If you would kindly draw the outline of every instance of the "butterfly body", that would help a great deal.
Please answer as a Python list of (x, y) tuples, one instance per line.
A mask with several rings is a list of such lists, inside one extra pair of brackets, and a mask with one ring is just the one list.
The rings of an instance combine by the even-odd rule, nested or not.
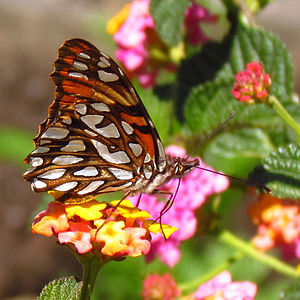
[(39, 192), (55, 190), (64, 194), (59, 200), (65, 202), (72, 198), (76, 201), (81, 201), (100, 194), (122, 190), (128, 195), (139, 193), (146, 193), (150, 194), (156, 192), (159, 186), (174, 177), (180, 177), (199, 165), (198, 159), (174, 158), (166, 155), (158, 134), (143, 104), (129, 80), (119, 66), (108, 56), (86, 41), (79, 39), (72, 39), (65, 42), (59, 50), (58, 58), (55, 62), (55, 70), (51, 76), (56, 85), (55, 98), (49, 108), (48, 115), (45, 121), (41, 123), (38, 136), (34, 139), (35, 149), (25, 158), (25, 162), (31, 164), (32, 168), (23, 174), (24, 179), (31, 182), (33, 190)]

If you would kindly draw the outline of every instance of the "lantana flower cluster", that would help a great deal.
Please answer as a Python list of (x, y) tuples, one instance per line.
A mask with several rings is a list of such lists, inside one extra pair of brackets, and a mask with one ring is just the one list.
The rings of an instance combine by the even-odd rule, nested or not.
[(231, 275), (228, 271), (223, 271), (207, 282), (202, 284), (198, 287), (197, 291), (187, 296), (181, 297), (176, 283), (169, 274), (159, 275), (153, 274), (145, 279), (143, 289), (143, 299), (145, 300), (158, 299), (171, 300), (177, 297), (181, 300), (253, 300), (257, 291), (256, 285), (249, 281), (239, 282), (233, 282)]
[[(197, 209), (204, 203), (207, 197), (213, 194), (222, 192), (228, 188), (229, 182), (227, 178), (204, 170), (195, 169), (181, 179), (179, 188), (175, 196), (178, 185), (178, 179), (174, 179), (159, 188), (159, 189), (172, 193), (175, 198), (172, 207), (162, 217), (163, 222), (175, 227), (179, 229), (166, 241), (161, 235), (152, 234), (151, 249), (145, 258), (150, 261), (156, 257), (160, 258), (162, 262), (173, 268), (179, 260), (181, 255), (179, 248), (182, 241), (189, 239), (194, 236), (197, 228), (197, 219), (195, 214)], [(158, 218), (166, 202), (160, 201), (156, 195), (142, 195), (140, 203), (140, 208), (149, 212), (153, 218)], [(177, 146), (170, 146), (166, 148), (166, 154), (176, 157), (187, 157), (185, 149)], [(137, 196), (129, 198), (135, 206), (138, 200)], [(202, 163), (202, 167), (212, 170), (213, 169)]]
[(250, 103), (248, 104), (260, 103), (266, 100), (271, 83), (271, 79), (269, 74), (265, 73), (262, 65), (255, 61), (254, 62), (248, 63), (245, 71), (238, 72), (235, 78), (236, 80), (232, 92), (235, 98), (240, 101)]
[(258, 225), (258, 233), (253, 240), (254, 245), (261, 251), (266, 251), (276, 246), (280, 248), (285, 259), (290, 259), (295, 257), (299, 259), (300, 257), (300, 206), (298, 202), (286, 199), (282, 199), (266, 194), (262, 194), (259, 198), (258, 202), (250, 207), (249, 212), (250, 215), (254, 224)]
[(151, 246), (151, 240), (150, 231), (157, 233), (163, 227), (164, 233), (167, 237), (177, 229), (167, 225), (162, 225), (154, 222), (148, 212), (139, 209), (135, 207), (127, 200), (117, 200), (110, 203), (102, 202), (93, 199), (90, 201), (77, 204), (63, 204), (57, 201), (53, 201), (48, 205), (48, 209), (38, 214), (35, 218), (32, 227), (32, 232), (48, 236), (55, 236), (60, 244), (66, 244), (76, 249), (79, 254), (84, 254), (92, 251), (97, 257), (121, 257), (128, 256), (135, 257), (149, 253)]
[[(153, 19), (149, 12), (150, 0), (136, 0), (127, 5), (114, 17), (109, 22), (107, 28), (108, 32), (114, 35), (114, 39), (117, 44), (118, 48), (115, 55), (124, 66), (129, 77), (136, 76), (143, 87), (148, 88), (153, 86), (160, 69), (176, 70), (176, 65), (184, 56), (184, 48), (182, 43), (175, 48), (171, 48), (164, 43), (160, 38), (155, 28)], [(208, 39), (201, 30), (200, 23), (203, 22), (209, 23), (218, 21), (218, 17), (209, 13), (208, 10), (194, 2), (191, 5), (186, 11), (185, 16), (184, 26), (186, 30), (187, 38), (188, 42), (192, 45), (197, 45), (205, 43)]]

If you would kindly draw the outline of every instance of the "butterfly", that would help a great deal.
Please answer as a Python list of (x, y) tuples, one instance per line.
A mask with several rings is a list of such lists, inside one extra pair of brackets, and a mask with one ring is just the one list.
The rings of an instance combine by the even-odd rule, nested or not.
[(165, 154), (164, 148), (156, 129), (139, 96), (128, 78), (123, 71), (113, 59), (85, 40), (79, 39), (69, 39), (58, 49), (58, 57), (54, 63), (55, 69), (50, 75), (56, 86), (55, 97), (48, 110), (48, 116), (40, 125), (38, 134), (34, 139), (35, 149), (23, 160), (32, 166), (23, 175), (25, 180), (31, 182), (32, 189), (36, 192), (57, 191), (60, 195), (57, 200), (65, 203), (74, 202), (82, 202), (104, 193), (123, 191), (126, 196), (142, 193), (155, 194), (160, 186), (171, 179), (182, 177), (200, 164), (199, 159), (172, 157)]

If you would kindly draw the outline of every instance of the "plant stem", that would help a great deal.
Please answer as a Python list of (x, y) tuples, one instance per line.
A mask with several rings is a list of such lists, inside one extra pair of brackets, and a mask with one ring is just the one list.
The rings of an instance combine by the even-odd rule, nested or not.
[(219, 235), (219, 239), (223, 242), (230, 245), (239, 250), (243, 253), (251, 257), (265, 265), (280, 273), (290, 277), (296, 278), (300, 278), (300, 274), (297, 269), (270, 255), (262, 253), (257, 250), (249, 243), (239, 238), (230, 232), (224, 229)]
[(184, 295), (196, 290), (200, 285), (206, 282), (224, 270), (228, 268), (231, 264), (240, 259), (244, 255), (240, 252), (236, 252), (236, 254), (232, 256), (224, 262), (220, 264), (214, 269), (210, 272), (204, 275), (200, 276), (192, 281), (185, 283), (179, 285), (179, 288), (182, 294), (183, 295)]
[(89, 300), (91, 297), (93, 291), (96, 278), (101, 267), (101, 265), (98, 261), (88, 260), (83, 264), (84, 273), (83, 276), (83, 283), (80, 296), (80, 300)]
[(270, 95), (268, 98), (267, 102), (279, 115), (296, 133), (300, 136), (300, 125), (295, 121), (278, 100), (274, 95)]

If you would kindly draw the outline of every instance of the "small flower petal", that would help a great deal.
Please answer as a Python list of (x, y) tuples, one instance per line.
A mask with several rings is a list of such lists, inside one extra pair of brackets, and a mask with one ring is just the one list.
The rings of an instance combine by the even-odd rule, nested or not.
[(151, 216), (147, 211), (143, 211), (133, 206), (133, 204), (128, 200), (122, 200), (121, 204), (120, 201), (121, 200), (111, 201), (110, 205), (114, 206), (118, 205), (117, 208), (118, 211), (120, 215), (124, 216), (125, 218), (129, 218), (138, 219), (142, 220), (150, 218)]
[(65, 208), (68, 218), (70, 219), (74, 216), (78, 216), (86, 220), (95, 220), (100, 218), (104, 215), (101, 211), (105, 209), (107, 205), (104, 203), (100, 203), (96, 200), (92, 200), (90, 201), (78, 204), (69, 204), (65, 206)]
[(58, 234), (58, 240), (61, 244), (66, 243), (73, 243), (76, 248), (78, 252), (78, 253), (82, 254), (87, 252), (91, 250), (92, 248), (90, 230), (91, 232), (91, 228), (88, 223), (82, 222), (69, 222), (70, 226), (69, 231), (63, 232)]
[(162, 224), (155, 222), (152, 220), (147, 220), (142, 223), (153, 233), (160, 233), (164, 234), (167, 239), (176, 231), (179, 230), (176, 228), (166, 224)]
[(35, 218), (32, 227), (32, 232), (35, 233), (41, 234), (47, 236), (51, 236), (55, 233), (58, 233), (63, 231), (68, 230), (69, 226), (68, 219), (66, 215), (65, 210), (63, 204), (56, 202), (52, 202), (48, 205), (48, 209), (39, 213)]
[(113, 256), (126, 250), (127, 248), (127, 242), (129, 239), (129, 233), (123, 230), (125, 228), (125, 224), (123, 221), (115, 222), (109, 221), (99, 228), (96, 233), (96, 239), (94, 239), (98, 242), (104, 242), (104, 246), (101, 250), (101, 251), (104, 255)]

